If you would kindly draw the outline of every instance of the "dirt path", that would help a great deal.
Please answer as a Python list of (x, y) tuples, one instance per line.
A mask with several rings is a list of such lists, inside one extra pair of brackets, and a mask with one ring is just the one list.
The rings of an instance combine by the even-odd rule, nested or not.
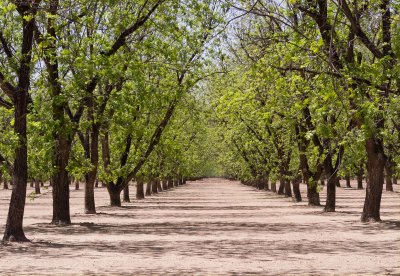
[[(135, 200), (119, 209), (107, 207), (108, 197), (104, 188), (95, 189), (98, 215), (83, 215), (83, 191), (71, 191), (72, 214), (74, 224), (68, 227), (56, 227), (48, 225), (51, 219), (51, 196), (49, 191), (32, 202), (28, 200), (25, 223), (26, 233), (33, 243), (24, 244), (0, 245), (0, 274), (46, 274), (50, 275), (67, 274), (208, 274), (260, 274), (264, 275), (291, 274), (400, 274), (400, 197), (398, 192), (390, 193), (384, 192), (382, 207), (382, 218), (386, 222), (366, 225), (359, 222), (365, 191), (338, 188), (338, 212), (330, 214), (321, 213), (322, 208), (307, 207), (305, 203), (294, 203), (289, 199), (241, 185), (237, 182), (218, 179), (209, 179), (204, 181), (190, 182), (186, 185), (139, 202)], [(10, 191), (0, 190), (0, 233), (3, 233)]]

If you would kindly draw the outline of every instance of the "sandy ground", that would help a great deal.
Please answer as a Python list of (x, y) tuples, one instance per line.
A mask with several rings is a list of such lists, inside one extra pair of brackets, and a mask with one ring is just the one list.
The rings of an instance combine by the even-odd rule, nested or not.
[[(49, 225), (51, 218), (51, 192), (47, 190), (33, 201), (28, 199), (24, 224), (26, 233), (33, 243), (0, 245), (0, 274), (17, 275), (63, 275), (68, 274), (105, 275), (128, 274), (141, 275), (145, 274), (214, 275), (228, 274), (233, 275), (255, 274), (268, 275), (284, 275), (293, 274), (310, 275), (335, 274), (400, 275), (400, 203), (399, 186), (395, 186), (395, 193), (384, 192), (381, 211), (383, 223), (363, 224), (359, 222), (365, 192), (354, 189), (338, 188), (337, 213), (322, 213), (322, 208), (308, 207), (306, 202), (296, 203), (287, 198), (241, 185), (237, 182), (218, 179), (208, 179), (203, 181), (192, 182), (168, 192), (164, 192), (144, 200), (125, 204), (123, 208), (107, 208), (108, 198), (105, 188), (95, 189), (98, 215), (83, 215), (83, 190), (76, 191), (71, 189), (71, 210), (73, 225), (66, 227), (57, 227)], [(11, 191), (0, 190), (0, 231), (2, 236)], [(301, 187), (305, 197), (305, 186)]]

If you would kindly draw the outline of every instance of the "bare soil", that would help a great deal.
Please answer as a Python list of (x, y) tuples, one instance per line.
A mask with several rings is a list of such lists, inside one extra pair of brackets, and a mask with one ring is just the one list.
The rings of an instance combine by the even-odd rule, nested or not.
[[(395, 185), (395, 192), (383, 192), (381, 215), (383, 222), (364, 224), (359, 222), (366, 190), (337, 188), (337, 213), (323, 213), (321, 207), (308, 207), (306, 202), (295, 203), (290, 199), (242, 185), (237, 182), (219, 179), (207, 179), (202, 181), (190, 182), (186, 185), (142, 200), (124, 204), (124, 208), (112, 208), (107, 206), (109, 201), (106, 188), (97, 188), (95, 192), (98, 215), (83, 215), (83, 189), (75, 191), (71, 185), (71, 210), (73, 225), (64, 227), (50, 225), (52, 210), (50, 189), (42, 190), (43, 194), (32, 200), (27, 199), (26, 211), (24, 224), (27, 237), (31, 239), (32, 243), (0, 245), (0, 274), (13, 275), (101, 275), (142, 274), (217, 275), (236, 274), (287, 275), (291, 274), (310, 275), (400, 275), (400, 203), (399, 186)], [(3, 234), (10, 195), (10, 191), (0, 190), (0, 233)], [(306, 201), (305, 185), (301, 186), (304, 201)], [(134, 199), (134, 186), (130, 190)], [(324, 204), (324, 190), (321, 195)]]

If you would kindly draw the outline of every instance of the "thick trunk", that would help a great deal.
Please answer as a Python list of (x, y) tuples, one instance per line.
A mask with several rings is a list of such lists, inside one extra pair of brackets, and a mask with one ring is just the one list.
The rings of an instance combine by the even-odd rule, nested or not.
[(300, 184), (302, 180), (302, 176), (300, 175), (298, 175), (298, 176), (294, 178), (292, 182), (293, 188), (294, 200), (297, 202), (301, 202), (302, 200), (300, 189)]
[(144, 185), (143, 181), (139, 180), (137, 180), (136, 189), (136, 198), (139, 199), (143, 199), (145, 198), (143, 185)]
[(285, 191), (284, 192), (285, 188), (285, 180), (282, 178), (280, 178), (280, 183), (279, 187), (278, 192), (279, 195), (283, 195)]
[(159, 180), (156, 181), (157, 185), (157, 188), (158, 192), (162, 192), (163, 190), (161, 183), (161, 181)]
[(289, 180), (285, 180), (285, 196), (288, 197), (292, 197), (292, 193), (291, 184)]
[(23, 229), (23, 221), (27, 184), (27, 173), (28, 169), (27, 164), (27, 131), (26, 133), (27, 125), (26, 117), (27, 113), (27, 102), (28, 96), (27, 91), (21, 91), (17, 96), (15, 100), (14, 123), (14, 130), (18, 137), (18, 146), (15, 150), (15, 157), (13, 169), (13, 186), (7, 219), (3, 240), (4, 241), (29, 241), (25, 236)]
[(276, 181), (272, 181), (274, 182), (271, 182), (271, 191), (275, 193), (277, 192), (276, 187)]
[(268, 175), (264, 178), (265, 188), (264, 189), (268, 191), (270, 190), (269, 185), (269, 175)]
[(107, 188), (110, 198), (110, 206), (119, 207), (121, 207), (121, 196), (120, 198), (121, 189), (117, 186), (111, 183), (109, 183), (108, 185), (107, 183)]
[(169, 178), (168, 181), (168, 189), (173, 189), (174, 185), (172, 178)]
[(173, 182), (174, 187), (180, 186), (179, 185), (178, 179), (175, 178), (174, 177)]
[(151, 186), (152, 192), (153, 194), (157, 194), (158, 193), (158, 189), (157, 180), (156, 181), (155, 179), (151, 181)]
[(346, 186), (347, 188), (351, 188), (351, 185), (350, 180), (351, 180), (349, 175), (346, 175), (345, 178), (346, 182)]
[(362, 166), (361, 166), (358, 172), (357, 173), (357, 189), (363, 189), (363, 178), (364, 170)]
[(53, 200), (53, 213), (52, 224), (61, 225), (67, 225), (71, 224), (70, 214), (69, 193), (69, 177), (67, 169), (69, 159), (70, 149), (70, 143), (64, 135), (60, 131), (56, 141), (55, 151), (54, 149), (55, 156), (55, 160), (54, 166), (58, 169), (52, 177), (53, 181), (53, 188), (52, 192)]
[(257, 186), (258, 189), (260, 190), (264, 190), (265, 188), (265, 180), (261, 178), (256, 180)]
[(123, 202), (130, 202), (129, 189), (129, 183), (124, 187), (123, 192)]
[(152, 186), (152, 182), (153, 181), (149, 180), (146, 185), (146, 191), (145, 195), (147, 196), (151, 196), (152, 192), (151, 191)]
[(40, 187), (40, 181), (39, 180), (35, 180), (35, 194), (41, 194)]
[(385, 169), (386, 171), (385, 181), (386, 185), (386, 191), (390, 191), (393, 192), (393, 184), (392, 180), (393, 176), (393, 169), (394, 165), (390, 159), (390, 157), (386, 163)]
[(372, 221), (380, 221), (380, 208), (382, 193), (384, 178), (384, 170), (386, 159), (383, 148), (383, 144), (381, 140), (377, 138), (372, 137), (367, 139), (366, 144), (367, 158), (368, 180), (366, 190), (366, 194), (363, 211), (361, 218), (361, 221), (365, 222)]
[(337, 176), (335, 179), (335, 186), (337, 187), (341, 187), (340, 182), (340, 178)]
[[(94, 214), (96, 213), (94, 193), (94, 187), (97, 175), (99, 156), (98, 149), (99, 151), (99, 140), (100, 128), (96, 123), (92, 123), (90, 134), (90, 154), (91, 170), (87, 174), (85, 186), (85, 214)], [(89, 114), (92, 121), (93, 121), (93, 114)], [(92, 108), (88, 109), (93, 112)]]
[(168, 190), (168, 183), (166, 179), (163, 179), (162, 182), (162, 188), (164, 191)]
[(321, 205), (320, 201), (320, 197), (318, 192), (317, 187), (318, 186), (316, 181), (309, 179), (307, 182), (307, 189), (308, 205), (311, 206), (319, 206)]
[(326, 212), (335, 212), (336, 200), (336, 193), (337, 177), (336, 170), (333, 168), (332, 163), (332, 158), (330, 154), (329, 154), (325, 157), (324, 164), (324, 171), (327, 179), (326, 190), (327, 188), (326, 204), (324, 210)]

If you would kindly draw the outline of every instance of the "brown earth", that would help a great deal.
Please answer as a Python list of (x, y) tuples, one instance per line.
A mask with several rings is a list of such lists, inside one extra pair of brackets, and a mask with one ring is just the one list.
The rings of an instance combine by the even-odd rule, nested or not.
[[(137, 275), (150, 274), (208, 275), (237, 274), (287, 275), (292, 274), (310, 275), (337, 274), (400, 275), (400, 198), (397, 184), (394, 192), (383, 192), (381, 213), (382, 223), (362, 224), (360, 218), (365, 190), (338, 188), (337, 213), (323, 213), (321, 207), (308, 207), (306, 202), (296, 203), (287, 198), (241, 185), (237, 182), (218, 179), (209, 179), (188, 184), (146, 199), (125, 204), (123, 208), (107, 208), (108, 198), (106, 188), (95, 189), (98, 215), (83, 215), (83, 190), (76, 191), (71, 187), (71, 210), (73, 225), (66, 227), (51, 226), (51, 191), (47, 190), (31, 202), (28, 198), (24, 223), (27, 236), (33, 243), (0, 245), (0, 274), (17, 275), (66, 275), (75, 274), (100, 275), (133, 274)], [(10, 191), (0, 190), (0, 234), (4, 231)], [(305, 188), (303, 184), (302, 193), (305, 198)]]

